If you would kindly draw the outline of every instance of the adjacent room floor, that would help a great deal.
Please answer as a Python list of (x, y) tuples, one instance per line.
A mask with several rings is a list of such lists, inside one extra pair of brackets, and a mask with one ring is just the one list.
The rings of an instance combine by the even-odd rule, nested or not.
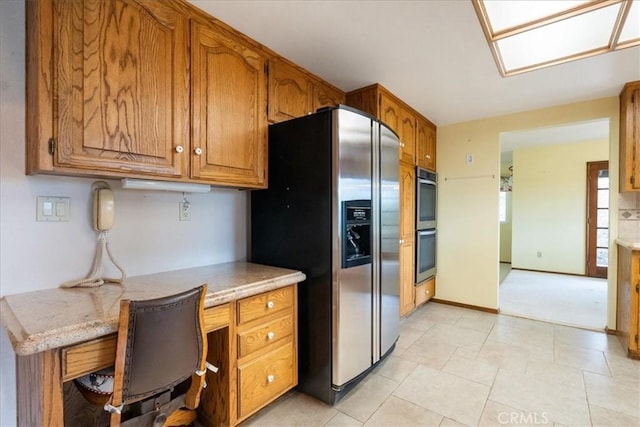
[(499, 293), (499, 305), (501, 313), (533, 319), (597, 330), (604, 330), (607, 320), (607, 279), (602, 279), (568, 275), (508, 269), (509, 264), (500, 264), (501, 282)]
[(430, 302), (403, 320), (400, 338), (394, 352), (343, 399), (332, 407), (299, 392), (291, 392), (243, 424), (247, 426), (484, 426), (527, 425), (550, 426), (640, 426), (640, 362), (627, 358), (617, 338), (603, 333), (504, 315), (498, 315)]

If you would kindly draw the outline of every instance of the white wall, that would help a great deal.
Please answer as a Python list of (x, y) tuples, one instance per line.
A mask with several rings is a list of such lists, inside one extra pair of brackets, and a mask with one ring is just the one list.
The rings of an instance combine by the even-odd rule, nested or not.
[(569, 144), (547, 145), (517, 149), (513, 154), (514, 169), (513, 206), (512, 267), (517, 268), (581, 275), (585, 275), (587, 196), (586, 192), (587, 175), (586, 162), (608, 160), (609, 156), (608, 140), (601, 140)]
[[(619, 114), (619, 102), (616, 96), (584, 102), (565, 105), (439, 127), (437, 133), (438, 171), (439, 175), (438, 212), (438, 271), (436, 289), (436, 298), (444, 300), (493, 309), (499, 309), (498, 292), (499, 240), (498, 202), (500, 167), (500, 133), (606, 118), (609, 118), (609, 154), (610, 186), (614, 189), (618, 186)], [(607, 325), (615, 330), (616, 269), (610, 269), (608, 280), (608, 306)], [(615, 249), (614, 239), (618, 231), (617, 215), (612, 215), (610, 223), (610, 248)], [(610, 196), (610, 210), (615, 213), (618, 208), (618, 197), (614, 190)], [(616, 250), (611, 250), (609, 260), (611, 266), (617, 263)], [(475, 161), (470, 166), (465, 163), (466, 154), (473, 154)], [(450, 178), (468, 178), (454, 180)]]
[[(87, 275), (93, 259), (96, 235), (90, 225), (90, 195), (92, 179), (45, 176), (24, 176), (25, 139), (24, 46), (24, 0), (0, 0), (0, 296), (56, 287), (59, 283)], [(182, 197), (182, 193), (162, 193), (123, 191), (118, 181), (108, 181), (114, 190), (116, 201), (116, 220), (110, 236), (112, 253), (130, 276), (243, 259), (247, 253), (247, 192), (228, 189), (218, 189), (206, 194), (187, 195), (192, 205), (192, 222), (178, 222), (178, 204)], [(15, 426), (15, 356), (5, 331), (0, 332), (0, 426)], [(62, 196), (71, 198), (70, 221), (61, 223), (35, 222), (36, 196)]]

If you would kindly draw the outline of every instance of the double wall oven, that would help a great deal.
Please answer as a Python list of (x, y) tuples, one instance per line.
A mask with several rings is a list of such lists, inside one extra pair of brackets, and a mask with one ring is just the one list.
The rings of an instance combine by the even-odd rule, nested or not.
[(418, 167), (416, 171), (416, 261), (416, 283), (423, 282), (436, 274), (436, 244), (437, 238), (436, 215), (437, 189), (437, 176), (435, 172), (430, 171)]

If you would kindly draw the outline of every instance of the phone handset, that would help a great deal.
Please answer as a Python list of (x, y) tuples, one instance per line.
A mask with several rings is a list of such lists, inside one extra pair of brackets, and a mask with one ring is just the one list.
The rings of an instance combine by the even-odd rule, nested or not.
[(106, 231), (111, 229), (113, 225), (115, 213), (115, 204), (113, 192), (107, 183), (103, 181), (97, 181), (92, 185), (93, 195), (93, 228), (97, 231)]

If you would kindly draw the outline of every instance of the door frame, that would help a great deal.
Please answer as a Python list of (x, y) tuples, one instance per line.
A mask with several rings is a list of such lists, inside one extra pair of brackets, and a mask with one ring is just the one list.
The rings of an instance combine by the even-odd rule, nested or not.
[[(598, 188), (597, 185), (597, 174), (599, 170), (605, 169), (609, 170), (609, 161), (596, 161), (594, 162), (587, 162), (586, 166), (587, 178), (586, 182), (587, 194), (587, 212), (585, 236), (586, 243), (585, 260), (585, 275), (589, 277), (607, 278), (608, 274), (608, 267), (600, 267), (595, 263), (597, 247), (597, 199)], [(610, 228), (608, 223), (607, 229)], [(608, 243), (606, 248), (609, 249)]]

